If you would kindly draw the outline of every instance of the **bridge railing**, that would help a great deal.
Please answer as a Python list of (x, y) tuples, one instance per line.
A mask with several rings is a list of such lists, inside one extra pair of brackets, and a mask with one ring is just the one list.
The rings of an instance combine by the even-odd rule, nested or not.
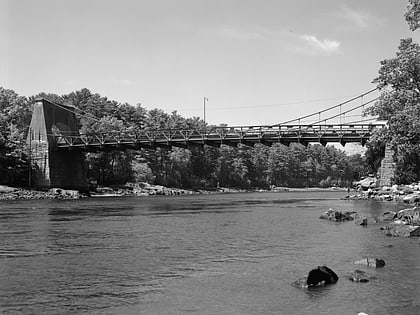
[(318, 142), (325, 144), (329, 142), (340, 142), (344, 144), (348, 142), (360, 142), (364, 144), (374, 130), (384, 127), (384, 123), (370, 123), (368, 124), (312, 124), (302, 125), (288, 124), (273, 126), (216, 126), (209, 128), (205, 131), (197, 129), (172, 129), (120, 131), (101, 133), (82, 134), (78, 136), (54, 133), (54, 140), (57, 148), (78, 148), (87, 150), (106, 149), (107, 146), (111, 148), (120, 147), (154, 147), (158, 146), (165, 147), (175, 146), (186, 147), (192, 145), (202, 145), (206, 144), (219, 146), (221, 144), (235, 145), (239, 143), (252, 144), (258, 143), (271, 144), (277, 142), (284, 143), (299, 142), (303, 143)]

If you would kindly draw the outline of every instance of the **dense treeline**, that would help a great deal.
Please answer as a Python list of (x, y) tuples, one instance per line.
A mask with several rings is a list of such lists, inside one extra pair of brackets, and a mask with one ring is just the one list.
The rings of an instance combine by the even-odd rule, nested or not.
[[(213, 188), (217, 186), (243, 188), (266, 188), (270, 186), (311, 187), (348, 186), (351, 182), (372, 171), (360, 155), (348, 156), (342, 151), (330, 146), (312, 145), (305, 147), (295, 143), (289, 147), (279, 144), (269, 147), (261, 145), (251, 148), (246, 146), (213, 148), (209, 146), (202, 148), (180, 149), (181, 148), (132, 151), (133, 150), (95, 153), (86, 154), (89, 179), (103, 185), (119, 184), (144, 181), (173, 187), (192, 188)], [(59, 103), (72, 105), (86, 113), (78, 118), (82, 133), (87, 133), (142, 129), (179, 128), (204, 128), (204, 122), (198, 118), (184, 118), (175, 111), (169, 114), (159, 109), (146, 110), (139, 103), (135, 106), (114, 101), (85, 89), (61, 96), (43, 93), (29, 98), (17, 95), (14, 91), (0, 88), (0, 134), (2, 135), (0, 143), (0, 170), (1, 182), (14, 185), (21, 185), (25, 183), (27, 175), (27, 164), (25, 158), (25, 139), (31, 116), (31, 107), (36, 97), (44, 97)]]

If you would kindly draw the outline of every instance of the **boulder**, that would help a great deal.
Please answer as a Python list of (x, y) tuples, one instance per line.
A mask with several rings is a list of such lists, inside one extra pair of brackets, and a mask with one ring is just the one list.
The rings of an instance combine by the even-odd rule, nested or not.
[(17, 190), (17, 188), (1, 185), (0, 186), (0, 193), (8, 193), (13, 192)]
[(382, 214), (383, 221), (392, 221), (395, 217), (397, 213), (393, 211), (389, 211), (391, 212), (386, 212)]
[(378, 268), (383, 267), (385, 266), (385, 262), (383, 259), (373, 258), (364, 258), (360, 260), (355, 262), (355, 264), (361, 264), (369, 266)]
[(385, 233), (387, 236), (398, 237), (420, 237), (420, 226), (416, 225), (414, 225), (404, 224), (400, 219), (399, 221), (390, 223), (386, 226), (381, 228)]
[(395, 219), (400, 219), (403, 223), (407, 224), (416, 225), (416, 223), (420, 224), (420, 209), (416, 207), (412, 208), (410, 208), (401, 210), (396, 213)]
[(372, 177), (368, 177), (366, 178), (361, 180), (355, 183), (358, 188), (359, 189), (366, 190), (370, 188), (375, 188), (376, 186), (376, 178)]
[(312, 269), (309, 273), (307, 277), (303, 277), (290, 283), (294, 286), (299, 288), (303, 288), (319, 286), (336, 283), (339, 279), (336, 273), (332, 270), (326, 266), (319, 266), (315, 269)]
[(71, 198), (76, 199), (81, 197), (81, 194), (76, 190), (69, 190), (58, 188), (53, 188), (49, 189), (49, 194), (50, 194), (56, 198)]
[(357, 215), (354, 219), (355, 220), (355, 224), (358, 225), (366, 226), (368, 224), (368, 220), (367, 217)]
[(312, 269), (309, 273), (306, 280), (306, 284), (309, 286), (318, 286), (336, 283), (339, 279), (336, 273), (332, 270), (326, 266), (319, 266), (315, 269)]

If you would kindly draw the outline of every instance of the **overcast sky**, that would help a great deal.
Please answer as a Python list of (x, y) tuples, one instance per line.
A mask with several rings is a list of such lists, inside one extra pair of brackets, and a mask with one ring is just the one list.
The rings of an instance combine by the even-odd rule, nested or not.
[(0, 0), (0, 86), (11, 89), (22, 95), (28, 96), (43, 92), (64, 94), (85, 88), (119, 102), (140, 103), (148, 109), (159, 108), (167, 112), (177, 111), (185, 117), (203, 116), (203, 97), (207, 96), (206, 117), (210, 124), (246, 125), (273, 124), (320, 110), (373, 88), (372, 81), (377, 74), (381, 60), (395, 56), (400, 38), (411, 37), (420, 42), (419, 33), (410, 32), (403, 16), (407, 4), (405, 0), (152, 0), (31, 0)]

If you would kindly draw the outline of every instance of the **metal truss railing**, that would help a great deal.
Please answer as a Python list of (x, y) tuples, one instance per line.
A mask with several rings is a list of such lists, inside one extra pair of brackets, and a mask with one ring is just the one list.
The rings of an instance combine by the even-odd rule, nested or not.
[(163, 147), (167, 148), (174, 147), (184, 147), (208, 145), (217, 146), (223, 144), (235, 146), (240, 143), (253, 146), (258, 143), (269, 145), (276, 143), (289, 144), (295, 142), (305, 144), (316, 142), (324, 145), (330, 142), (338, 142), (342, 144), (353, 142), (357, 142), (364, 145), (375, 129), (383, 128), (384, 124), (380, 123), (367, 124), (303, 125), (288, 124), (273, 126), (249, 126), (227, 127), (210, 127), (206, 131), (194, 129), (175, 129), (128, 131), (105, 133), (70, 135), (57, 134), (53, 135), (55, 145), (57, 149), (79, 149), (89, 151), (124, 149), (149, 148)]

